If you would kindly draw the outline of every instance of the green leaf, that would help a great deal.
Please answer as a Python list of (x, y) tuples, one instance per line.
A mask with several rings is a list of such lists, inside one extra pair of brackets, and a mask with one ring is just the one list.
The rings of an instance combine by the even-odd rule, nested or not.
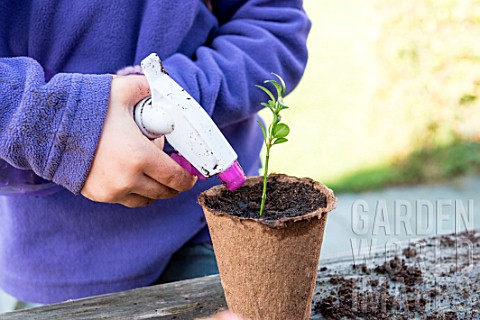
[(284, 97), (285, 95), (286, 90), (286, 86), (284, 81), (282, 77), (277, 74), (272, 72), (272, 74), (276, 76), (279, 80), (280, 81), (282, 90), (281, 91), (281, 97)]
[[(273, 111), (272, 106), (268, 103), (262, 102), (261, 105)], [(269, 101), (271, 101), (270, 99)]]
[(276, 102), (271, 100), (269, 100), (270, 108), (272, 111), (273, 112), (277, 111), (276, 110)]
[(273, 137), (276, 138), (285, 138), (289, 133), (290, 131), (289, 126), (283, 123), (280, 123), (276, 125), (273, 130)]
[(264, 141), (268, 140), (267, 139), (267, 135), (265, 126), (258, 120), (257, 121), (257, 122), (259, 125), (262, 131), (264, 137)]
[(271, 100), (275, 101), (276, 100), (274, 96), (271, 92), (271, 91), (266, 88), (266, 87), (260, 85), (256, 85), (256, 87), (261, 89), (262, 90), (266, 93), (267, 93)]
[(289, 109), (287, 108), (289, 107), (284, 104), (283, 99), (280, 98), (278, 101), (278, 106), (279, 104), (278, 111), (280, 111), (285, 109)]
[(275, 140), (274, 139), (273, 145), (283, 143), (288, 141), (288, 139), (284, 138), (279, 138)]
[[(272, 124), (271, 122), (272, 127), (272, 131), (273, 130), (275, 126), (279, 123), (281, 119), (280, 120), (280, 115), (277, 113), (273, 113)], [(273, 131), (272, 134), (273, 136)]]
[(273, 84), (276, 89), (277, 93), (277, 95), (279, 98), (283, 96), (282, 94), (283, 90), (281, 86), (277, 81), (273, 80), (266, 80), (265, 83), (269, 83)]

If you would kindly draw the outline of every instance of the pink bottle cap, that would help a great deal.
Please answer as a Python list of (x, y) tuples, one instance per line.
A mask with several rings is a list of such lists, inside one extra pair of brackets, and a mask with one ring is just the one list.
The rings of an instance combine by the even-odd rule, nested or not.
[(237, 189), (242, 186), (245, 182), (246, 181), (246, 177), (238, 161), (235, 161), (229, 168), (222, 172), (218, 174), (218, 177), (227, 188), (228, 190), (232, 191)]

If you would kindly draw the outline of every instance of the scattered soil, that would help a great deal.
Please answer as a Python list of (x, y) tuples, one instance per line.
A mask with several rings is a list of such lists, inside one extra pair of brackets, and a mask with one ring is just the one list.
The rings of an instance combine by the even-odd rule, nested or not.
[(355, 265), (356, 264), (352, 265), (352, 267), (354, 270), (358, 270), (366, 274), (370, 274), (371, 272), (371, 271), (367, 266), (366, 264), (361, 264)]
[[(326, 196), (318, 190), (313, 187), (314, 181), (310, 179), (306, 178), (305, 183), (289, 183), (278, 181), (279, 175), (270, 175), (268, 180), (267, 199), (265, 205), (264, 214), (261, 218), (267, 220), (277, 220), (286, 217), (294, 217), (303, 215), (314, 211), (320, 208), (325, 208), (327, 203)], [(244, 186), (234, 191), (225, 190), (217, 197), (207, 197), (205, 203), (209, 208), (229, 213), (229, 214), (246, 218), (259, 218), (258, 213), (260, 209), (261, 199), (263, 184), (259, 183), (252, 186)]]
[[(320, 314), (326, 319), (420, 319), (429, 320), (440, 319), (444, 320), (457, 319), (480, 319), (479, 273), (475, 263), (479, 253), (480, 235), (474, 232), (465, 232), (454, 235), (438, 236), (417, 244), (421, 249), (411, 245), (404, 249), (402, 257), (397, 256), (380, 264), (376, 263), (351, 265), (351, 270), (346, 264), (343, 271), (328, 269), (336, 272), (320, 280), (313, 308), (314, 314)], [(437, 252), (437, 256), (425, 254), (425, 247)], [(468, 264), (462, 262), (473, 254), (474, 261)], [(434, 245), (440, 245), (435, 250)], [(462, 277), (468, 281), (462, 282)]]
[(351, 279), (346, 279), (342, 277), (336, 280), (340, 285), (336, 296), (332, 295), (322, 300), (314, 306), (314, 310), (318, 311), (327, 319), (354, 319), (358, 318), (373, 319), (390, 319), (389, 315), (389, 311), (400, 309), (400, 305), (396, 298), (388, 292), (388, 283), (384, 282), (374, 291), (366, 292), (355, 292), (355, 282)]
[(396, 257), (373, 269), (376, 273), (381, 274), (387, 274), (392, 281), (402, 282), (405, 284), (407, 292), (413, 292), (416, 284), (419, 284), (423, 282), (422, 273), (420, 269), (414, 266), (407, 266), (404, 259)]
[(417, 255), (417, 253), (415, 247), (412, 247), (410, 246), (406, 248), (403, 251), (404, 256), (408, 259), (413, 258)]
[[(341, 319), (345, 318), (352, 319), (360, 318), (371, 319), (391, 319), (390, 315), (392, 311), (403, 311), (416, 313), (425, 311), (426, 300), (422, 298), (418, 299), (407, 299), (402, 306), (393, 294), (388, 293), (389, 283), (385, 281), (381, 283), (376, 279), (370, 280), (367, 284), (372, 290), (355, 291), (355, 284), (354, 280), (345, 278), (341, 276), (334, 276), (330, 278), (330, 284), (339, 285), (337, 292), (333, 291), (328, 297), (320, 301), (314, 306), (314, 310), (319, 311), (326, 319)], [(353, 265), (353, 269), (368, 275), (372, 272), (382, 275), (386, 275), (391, 281), (398, 282), (402, 282), (405, 286), (407, 292), (414, 290), (416, 284), (420, 284), (423, 280), (421, 270), (413, 266), (407, 266), (404, 260), (396, 257), (378, 266), (371, 270), (365, 264)], [(408, 317), (398, 317), (397, 315), (396, 319), (408, 319)]]
[[(433, 314), (426, 317), (425, 319), (428, 320), (454, 320), (458, 319), (457, 314), (454, 312), (456, 311), (447, 311), (442, 314), (438, 312), (434, 312)], [(473, 317), (472, 319), (474, 319)]]

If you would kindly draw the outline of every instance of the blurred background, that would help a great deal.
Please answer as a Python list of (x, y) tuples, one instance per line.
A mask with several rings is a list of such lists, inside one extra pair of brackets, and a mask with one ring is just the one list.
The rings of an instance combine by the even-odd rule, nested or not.
[[(306, 10), (313, 23), (308, 43), (310, 56), (305, 74), (300, 84), (285, 100), (290, 109), (283, 112), (283, 118), (291, 129), (288, 143), (274, 146), (269, 171), (299, 176), (309, 176), (330, 186), (337, 195), (342, 193), (337, 210), (329, 219), (322, 249), (322, 259), (346, 253), (355, 256), (361, 240), (370, 240), (374, 237), (370, 234), (360, 236), (353, 233), (350, 211), (353, 203), (360, 198), (370, 205), (370, 215), (374, 217), (374, 208), (379, 198), (387, 202), (390, 222), (395, 221), (394, 199), (405, 199), (413, 205), (416, 198), (426, 199), (434, 203), (438, 199), (460, 199), (465, 206), (470, 199), (480, 202), (480, 177), (463, 179), (480, 173), (480, 0), (303, 0)], [(434, 233), (450, 233), (458, 228), (453, 218), (444, 223), (444, 228), (435, 228)], [(392, 234), (378, 235), (376, 244), (381, 245), (392, 239)], [(404, 240), (419, 235), (404, 232), (393, 235), (395, 239)], [(0, 293), (0, 313), (11, 302)], [(269, 122), (268, 109), (260, 114)], [(427, 186), (444, 182), (448, 182), (448, 186)], [(463, 186), (455, 188), (450, 187), (458, 181)], [(480, 229), (480, 220), (474, 225)], [(374, 243), (368, 242), (367, 249)]]
[[(300, 176), (308, 176), (328, 184), (336, 193), (362, 191), (392, 186), (453, 181), (458, 177), (480, 173), (480, 0), (362, 0), (304, 0), (305, 8), (313, 24), (308, 44), (310, 56), (306, 72), (300, 84), (286, 100), (289, 109), (284, 111), (283, 118), (291, 127), (290, 142), (272, 148), (271, 171)], [(270, 115), (264, 110), (260, 115), (270, 122)]]

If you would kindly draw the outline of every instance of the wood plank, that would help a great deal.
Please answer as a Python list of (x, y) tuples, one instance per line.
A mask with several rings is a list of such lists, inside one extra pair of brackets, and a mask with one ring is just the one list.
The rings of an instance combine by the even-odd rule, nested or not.
[[(385, 307), (385, 300), (388, 295), (398, 304), (397, 308), (385, 308), (386, 315), (402, 319), (429, 319), (428, 316), (441, 319), (456, 319), (451, 316), (452, 311), (458, 319), (480, 319), (480, 232), (455, 235), (421, 239), (412, 243), (403, 243), (401, 247), (378, 248), (362, 259), (356, 259), (357, 267), (353, 267), (354, 260), (351, 255), (321, 261), (313, 303), (311, 320), (324, 319), (328, 312), (324, 311), (327, 299), (334, 299), (333, 306), (336, 313), (349, 308), (355, 312), (355, 318), (360, 317), (363, 309)], [(76, 319), (80, 320), (101, 319), (196, 319), (206, 317), (226, 307), (225, 300), (218, 276), (206, 277), (83, 299), (0, 315), (0, 319), (8, 320), (31, 319), (35, 320), (58, 319)], [(394, 258), (396, 255), (412, 270), (420, 273), (419, 281), (411, 284), (387, 269), (378, 268)], [(342, 303), (341, 286), (345, 292), (345, 284), (351, 284), (347, 289), (352, 294), (349, 303)], [(415, 248), (416, 253), (411, 256), (403, 250), (407, 248)], [(386, 293), (380, 294), (382, 283), (387, 284)], [(367, 300), (375, 300), (373, 304)], [(413, 302), (414, 309), (410, 310)]]
[(0, 316), (1, 320), (11, 320), (30, 319), (35, 320), (68, 319), (88, 320), (93, 319), (114, 319), (121, 320), (144, 319), (194, 319), (208, 316), (221, 309), (226, 307), (223, 290), (220, 284), (219, 275), (206, 277), (143, 288), (128, 291), (65, 302), (21, 311), (6, 313)]

